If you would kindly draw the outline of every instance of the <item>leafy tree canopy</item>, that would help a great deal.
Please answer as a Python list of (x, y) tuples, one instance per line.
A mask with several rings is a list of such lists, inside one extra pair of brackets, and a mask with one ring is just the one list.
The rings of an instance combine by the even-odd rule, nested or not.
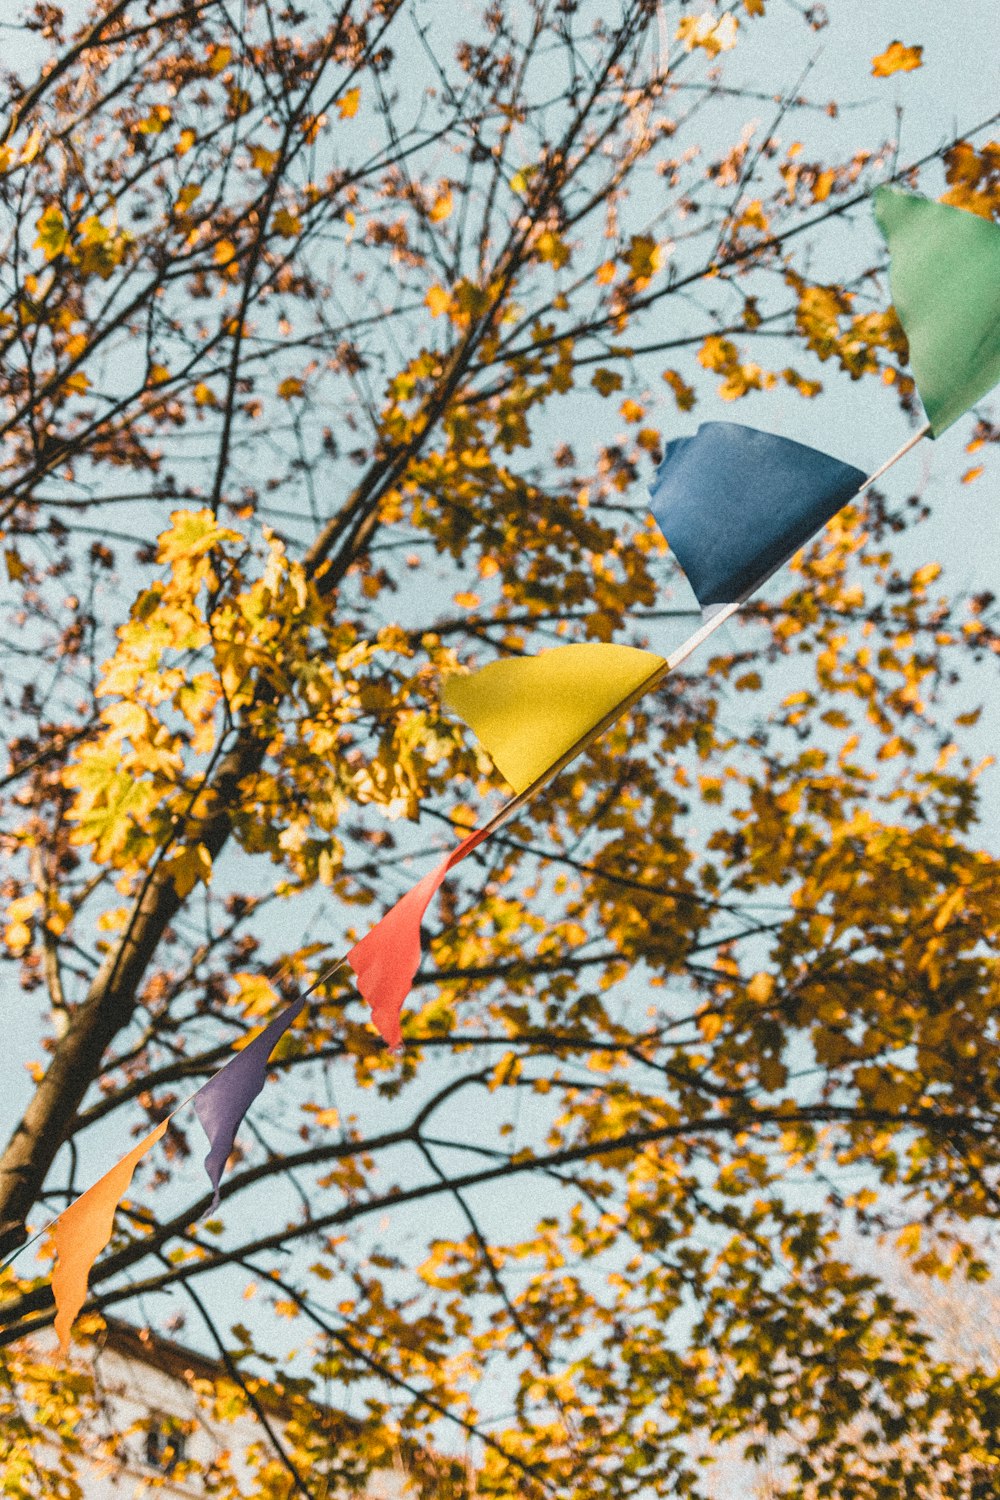
[[(497, 803), (500, 779), (439, 700), (443, 673), (561, 641), (659, 640), (688, 613), (643, 497), (665, 434), (691, 429), (700, 394), (773, 393), (823, 416), (825, 388), (864, 381), (873, 411), (917, 404), (875, 237), (865, 195), (890, 177), (986, 217), (1000, 217), (1000, 150), (973, 133), (912, 164), (856, 113), (843, 160), (812, 144), (832, 106), (780, 75), (741, 84), (741, 48), (799, 25), (805, 57), (823, 12), (750, 0), (700, 14), (654, 0), (537, 0), (457, 6), (403, 0), (105, 0), (71, 14), (41, 0), (23, 23), (37, 62), (8, 77), (0, 175), (0, 511), (8, 586), (0, 668), (10, 763), (2, 782), (4, 1003), (42, 1028), (31, 1092), (0, 1162), (0, 1225), (10, 1252), (190, 1093), (422, 873), (433, 850)], [(286, 1040), (210, 1220), (199, 1126), (182, 1112), (140, 1174), (94, 1277), (85, 1335), (105, 1309), (221, 1327), (234, 1383), (205, 1397), (219, 1422), (276, 1386), (297, 1412), (279, 1451), (261, 1434), (255, 1495), (333, 1494), (404, 1457), (419, 1495), (622, 1497), (706, 1493), (703, 1453), (775, 1454), (780, 1494), (808, 1499), (992, 1493), (1000, 1434), (1000, 1376), (988, 1362), (947, 1358), (881, 1279), (852, 1263), (849, 1235), (891, 1228), (921, 1274), (985, 1277), (981, 1237), (998, 1209), (998, 868), (981, 843), (971, 710), (954, 685), (1000, 648), (993, 596), (943, 597), (937, 564), (904, 545), (928, 508), (877, 491), (844, 511), (750, 611), (736, 648), (691, 661), (453, 874), (433, 915), (400, 1057), (387, 1054), (341, 969)], [(71, 1500), (79, 1425), (96, 1393), (33, 1337), (53, 1319), (46, 1261), (29, 1248), (3, 1274), (5, 1493)], [(874, 58), (876, 78), (922, 66), (912, 37)], [(967, 419), (975, 473), (998, 430)], [(236, 1500), (234, 1471), (215, 1464), (206, 1492)], [(317, 1423), (310, 1392), (344, 1416)]]

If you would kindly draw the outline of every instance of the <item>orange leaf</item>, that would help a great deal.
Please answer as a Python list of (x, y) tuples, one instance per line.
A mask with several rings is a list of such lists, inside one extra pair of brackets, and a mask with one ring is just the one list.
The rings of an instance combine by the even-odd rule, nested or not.
[(885, 52), (872, 59), (872, 74), (876, 77), (886, 77), (900, 71), (913, 71), (922, 65), (922, 46), (907, 46), (898, 40), (894, 40)]
[(428, 290), (425, 300), (426, 304), (435, 318), (448, 311), (451, 304), (451, 296), (449, 292), (439, 285), (434, 285)]
[(337, 103), (338, 109), (341, 119), (349, 119), (355, 116), (360, 105), (361, 93), (360, 88), (354, 88), (346, 93)]
[(813, 186), (812, 195), (814, 202), (822, 202), (826, 200), (835, 182), (835, 172), (827, 168), (819, 173)]

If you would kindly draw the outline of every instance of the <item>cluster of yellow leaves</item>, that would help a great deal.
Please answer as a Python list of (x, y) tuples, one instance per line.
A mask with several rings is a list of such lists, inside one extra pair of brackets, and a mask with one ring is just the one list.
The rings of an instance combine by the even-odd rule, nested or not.
[[(240, 542), (239, 534), (218, 525), (210, 511), (175, 513), (172, 526), (160, 539), (157, 559), (170, 570), (166, 581), (156, 582), (137, 596), (129, 621), (118, 630), (118, 646), (99, 683), (100, 696), (113, 699), (101, 710), (101, 732), (81, 748), (64, 773), (65, 784), (76, 791), (69, 815), (75, 825), (71, 842), (92, 847), (96, 859), (121, 871), (126, 880), (145, 868), (157, 849), (169, 845), (176, 820), (183, 817), (190, 794), (185, 768), (186, 751), (205, 756), (215, 744), (221, 685), (214, 672), (192, 673), (185, 664), (209, 647), (212, 633), (197, 600), (200, 593), (218, 586), (213, 553), (226, 542)], [(196, 880), (210, 877), (210, 858), (196, 840), (169, 855), (179, 893), (187, 894)], [(189, 727), (186, 731), (167, 726), (163, 706), (169, 705)]]
[[(410, 682), (368, 670), (385, 653), (411, 651), (404, 632), (389, 626), (368, 643), (360, 642), (354, 627), (337, 621), (280, 542), (265, 530), (267, 549), (259, 576), (247, 578), (244, 538), (203, 511), (176, 511), (158, 543), (157, 559), (165, 574), (140, 593), (99, 683), (99, 696), (109, 700), (100, 713), (100, 731), (81, 746), (62, 777), (76, 795), (69, 809), (73, 844), (89, 846), (95, 858), (120, 872), (123, 892), (158, 858), (182, 896), (211, 877), (211, 857), (202, 835), (214, 805), (204, 786), (205, 768), (220, 751), (228, 725), (238, 717), (254, 722), (267, 750), (263, 765), (243, 786), (235, 833), (246, 848), (285, 864), (300, 881), (334, 884), (343, 856), (336, 829), (346, 805), (374, 803), (393, 816), (413, 813), (433, 767), (444, 759), (459, 730), (441, 739), (427, 710), (416, 704)], [(359, 727), (371, 743), (351, 749)]]
[(777, 375), (752, 362), (745, 363), (741, 360), (737, 346), (731, 340), (718, 335), (710, 335), (705, 339), (697, 356), (699, 363), (705, 368), (722, 376), (718, 394), (725, 400), (737, 400), (752, 390), (770, 390), (777, 384)]
[(909, 377), (898, 378), (893, 365), (885, 365), (879, 358), (879, 351), (886, 351), (897, 358), (905, 358), (907, 351), (906, 340), (893, 307), (881, 312), (853, 314), (854, 295), (834, 285), (811, 285), (790, 271), (785, 278), (797, 293), (796, 324), (807, 345), (822, 362), (834, 357), (853, 380), (883, 369), (883, 376), (895, 381), (902, 392), (913, 388)]
[(41, 147), (43, 139), (41, 129), (35, 126), (19, 149), (8, 143), (0, 144), (0, 176), (8, 173), (16, 167), (30, 164), (36, 157)]
[(107, 224), (96, 215), (89, 215), (76, 226), (69, 224), (59, 204), (52, 204), (44, 210), (37, 223), (38, 234), (34, 245), (43, 251), (46, 261), (51, 262), (61, 255), (77, 268), (84, 277), (95, 275), (106, 280), (122, 265), (133, 242), (128, 231), (120, 229), (113, 214)]
[(739, 22), (731, 10), (717, 20), (709, 12), (682, 18), (675, 34), (675, 39), (683, 43), (685, 50), (689, 52), (701, 47), (713, 58), (723, 51), (730, 50), (736, 46)]
[(1000, 142), (987, 142), (979, 151), (967, 142), (959, 142), (946, 154), (946, 177), (949, 187), (941, 201), (958, 208), (973, 212), (984, 218), (1000, 220)]

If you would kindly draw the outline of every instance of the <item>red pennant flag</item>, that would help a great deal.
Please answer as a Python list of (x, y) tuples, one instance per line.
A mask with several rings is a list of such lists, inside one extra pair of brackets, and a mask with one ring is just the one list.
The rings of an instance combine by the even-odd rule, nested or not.
[(355, 973), (359, 990), (371, 1007), (373, 1022), (386, 1043), (395, 1051), (401, 1044), (400, 1012), (411, 988), (421, 957), (420, 927), (428, 906), (450, 870), (479, 844), (485, 835), (482, 830), (477, 830), (462, 841), (444, 860), (403, 896), (347, 955), (347, 962)]

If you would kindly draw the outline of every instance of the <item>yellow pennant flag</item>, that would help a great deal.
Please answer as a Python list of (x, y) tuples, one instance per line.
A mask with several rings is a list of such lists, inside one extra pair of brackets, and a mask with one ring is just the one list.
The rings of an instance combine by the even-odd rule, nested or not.
[(515, 792), (524, 791), (666, 664), (662, 656), (623, 645), (597, 643), (560, 646), (535, 656), (495, 661), (473, 674), (449, 676), (443, 688), (443, 703), (467, 722)]
[(168, 1124), (166, 1119), (97, 1182), (60, 1215), (53, 1228), (53, 1237), (58, 1259), (52, 1278), (52, 1288), (57, 1310), (55, 1329), (64, 1353), (68, 1353), (72, 1325), (86, 1298), (90, 1271), (97, 1257), (109, 1242), (116, 1209), (129, 1188), (138, 1163), (165, 1132)]

